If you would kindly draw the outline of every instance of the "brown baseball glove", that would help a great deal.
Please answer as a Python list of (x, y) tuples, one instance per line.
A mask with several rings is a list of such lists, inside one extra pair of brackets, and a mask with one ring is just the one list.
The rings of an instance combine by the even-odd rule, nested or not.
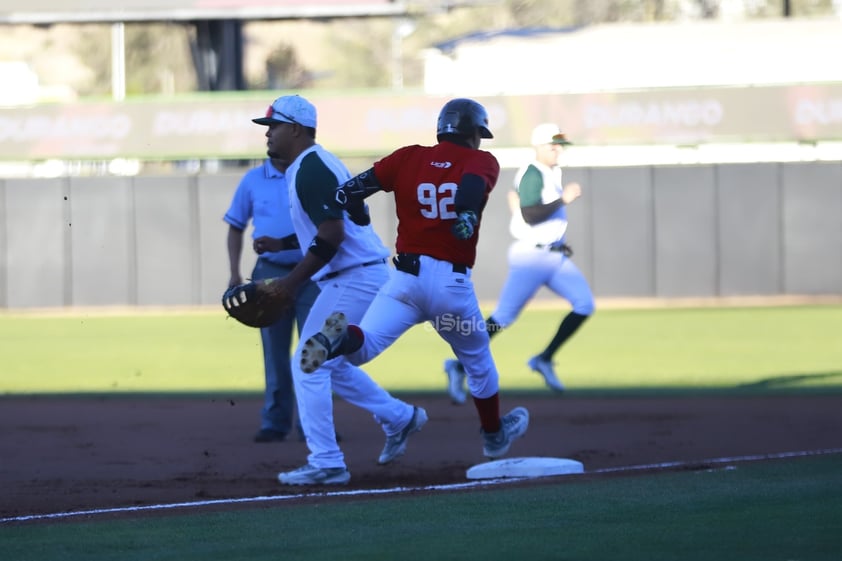
[(253, 281), (228, 288), (222, 297), (222, 305), (231, 317), (247, 326), (259, 328), (267, 327), (276, 322), (293, 303), (294, 297), (280, 281), (280, 277), (257, 281)]

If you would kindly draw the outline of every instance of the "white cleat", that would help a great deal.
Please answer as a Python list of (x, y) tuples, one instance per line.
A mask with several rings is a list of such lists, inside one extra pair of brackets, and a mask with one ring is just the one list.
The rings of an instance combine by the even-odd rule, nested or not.
[(378, 464), (384, 465), (401, 456), (406, 452), (408, 437), (412, 434), (421, 430), (428, 420), (428, 417), (425, 409), (416, 406), (413, 411), (413, 415), (408, 423), (399, 433), (387, 437), (385, 445), (378, 459)]
[(565, 388), (558, 378), (551, 362), (543, 359), (537, 355), (528, 360), (528, 366), (534, 371), (542, 375), (547, 386), (557, 392), (563, 392)]
[(511, 411), (500, 419), (501, 423), (501, 427), (499, 431), (495, 433), (487, 433), (481, 430), (484, 444), (483, 448), (483, 452), (486, 457), (492, 459), (497, 459), (508, 453), (513, 441), (521, 437), (526, 433), (529, 423), (529, 415), (528, 410), (522, 407), (517, 407)]
[(288, 472), (282, 472), (278, 474), (277, 478), (280, 483), (284, 485), (343, 485), (348, 483), (350, 479), (350, 473), (345, 467), (331, 468), (318, 468), (309, 464)]
[(302, 347), (300, 363), (300, 367), (304, 373), (311, 373), (318, 369), (323, 363), (339, 355), (337, 351), (345, 336), (348, 324), (345, 314), (341, 312), (334, 312), (326, 319), (320, 332), (307, 339)]
[(448, 377), (448, 393), (453, 404), (464, 404), (467, 398), (467, 395), (464, 389), (465, 378), (466, 374), (459, 360), (449, 359), (444, 361), (444, 370)]

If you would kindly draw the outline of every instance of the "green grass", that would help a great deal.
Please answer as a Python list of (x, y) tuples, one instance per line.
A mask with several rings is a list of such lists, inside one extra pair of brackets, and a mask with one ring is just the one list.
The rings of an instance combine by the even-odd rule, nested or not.
[(0, 526), (0, 555), (19, 561), (134, 560), (305, 560), (309, 561), (358, 560), (543, 560), (708, 561), (714, 559), (836, 561), (842, 546), (842, 455), (740, 465), (735, 468), (619, 477), (572, 479), (553, 484), (384, 499), (359, 499), (243, 509), (224, 512), (116, 520), (89, 520), (52, 524)]
[[(832, 561), (842, 552), (842, 455), (738, 465), (736, 469), (572, 478), (545, 485), (517, 486), (385, 499), (313, 499), (298, 505), (280, 502), (207, 514), (175, 509), (162, 516), (72, 518), (59, 523), (0, 524), (0, 558), (18, 561), (137, 560), (376, 560), (551, 559), (571, 560), (684, 561), (719, 559)], [(842, 388), (842, 305), (767, 308), (600, 310), (557, 356), (559, 370), (570, 391), (626, 394), (644, 392), (839, 392)], [(7, 313), (0, 316), (0, 393), (262, 392), (261, 350), (257, 333), (212, 310), (196, 313), (53, 316)], [(368, 366), (372, 375), (393, 391), (443, 391), (442, 360), (450, 355), (447, 347), (429, 329), (418, 325)], [(492, 342), (504, 389), (544, 390), (540, 380), (523, 365), (550, 338), (565, 310), (528, 310), (518, 322)]]
[[(823, 390), (842, 387), (842, 305), (764, 308), (600, 310), (556, 356), (558, 373), (571, 391), (712, 390), (722, 391)], [(261, 392), (263, 381), (261, 348), (257, 332), (225, 317), (220, 311), (124, 315), (89, 314), (52, 316), (8, 313), (0, 316), (3, 371), (0, 381), (0, 393), (129, 392)], [(452, 355), (444, 342), (426, 325), (418, 325), (366, 367), (377, 380), (393, 391), (440, 391), (443, 385), (442, 361)], [(566, 310), (527, 310), (520, 319), (491, 342), (504, 390), (542, 390), (542, 380), (525, 366), (525, 362), (548, 342)]]

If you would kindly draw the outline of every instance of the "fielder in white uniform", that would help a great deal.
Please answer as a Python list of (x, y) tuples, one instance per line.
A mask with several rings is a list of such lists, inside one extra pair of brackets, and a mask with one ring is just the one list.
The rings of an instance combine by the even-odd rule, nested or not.
[[(567, 224), (566, 206), (581, 196), (581, 187), (577, 182), (563, 186), (559, 158), (564, 146), (571, 144), (555, 124), (545, 123), (536, 127), (531, 136), (536, 158), (520, 169), (515, 178), (515, 191), (509, 194), (512, 213), (510, 232), (515, 239), (508, 252), (509, 272), (495, 310), (486, 321), (487, 330), (492, 337), (513, 323), (541, 286), (545, 286), (571, 304), (572, 310), (564, 317), (552, 339), (543, 351), (529, 359), (528, 364), (531, 369), (543, 376), (545, 382), (551, 389), (561, 392), (564, 388), (554, 369), (552, 360), (554, 355), (594, 312), (594, 298), (587, 280), (571, 259), (572, 251), (565, 243)], [(449, 378), (448, 392), (453, 402), (462, 404), (466, 398), (464, 388), (465, 372), (459, 360), (445, 360), (444, 368)]]
[(381, 465), (390, 462), (405, 449), (407, 436), (421, 428), (427, 419), (426, 412), (391, 396), (362, 370), (341, 357), (328, 362), (307, 375), (300, 369), (302, 342), (319, 331), (326, 318), (338, 309), (355, 321), (360, 321), (378, 291), (387, 281), (390, 275), (386, 260), (390, 253), (370, 225), (362, 226), (355, 224), (334, 203), (337, 187), (352, 176), (341, 161), (315, 142), (316, 108), (302, 97), (295, 95), (279, 97), (268, 110), (266, 116), (253, 121), (267, 126), (267, 145), (269, 156), (290, 162), (286, 172), (292, 221), (300, 246), (307, 249), (302, 259), (289, 274), (277, 284), (290, 294), (311, 278), (318, 283), (320, 293), (313, 305), (301, 333), (301, 339), (292, 361), (293, 377), (300, 419), (310, 453), (304, 466), (278, 475), (280, 483), (289, 485), (346, 484), (351, 478), (337, 441), (333, 418), (333, 393), (349, 402), (370, 412), (381, 425), (386, 435), (386, 445), (378, 460)]

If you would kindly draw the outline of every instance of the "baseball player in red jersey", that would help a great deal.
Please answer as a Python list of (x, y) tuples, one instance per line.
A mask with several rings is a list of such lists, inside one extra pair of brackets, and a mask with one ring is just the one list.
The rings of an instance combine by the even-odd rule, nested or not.
[(480, 219), (490, 193), (498, 179), (499, 165), (494, 155), (479, 149), (482, 138), (492, 138), (486, 111), (481, 104), (469, 99), (454, 99), (445, 104), (438, 117), (437, 144), (433, 146), (412, 145), (398, 149), (340, 187), (337, 193), (337, 203), (346, 210), (355, 223), (368, 223), (368, 214), (363, 199), (380, 190), (394, 193), (398, 220), (395, 263), (396, 270), (375, 298), (358, 326), (348, 325), (343, 314), (335, 313), (327, 319), (321, 332), (305, 341), (301, 367), (305, 372), (316, 369), (324, 361), (343, 354), (354, 364), (363, 364), (375, 358), (412, 326), (428, 320), (464, 365), (468, 385), (479, 416), (485, 457), (494, 458), (505, 456), (514, 440), (524, 435), (528, 427), (529, 413), (520, 406), (500, 417), (498, 373), (489, 348), (489, 339), (471, 279), (471, 271), (475, 261)]

